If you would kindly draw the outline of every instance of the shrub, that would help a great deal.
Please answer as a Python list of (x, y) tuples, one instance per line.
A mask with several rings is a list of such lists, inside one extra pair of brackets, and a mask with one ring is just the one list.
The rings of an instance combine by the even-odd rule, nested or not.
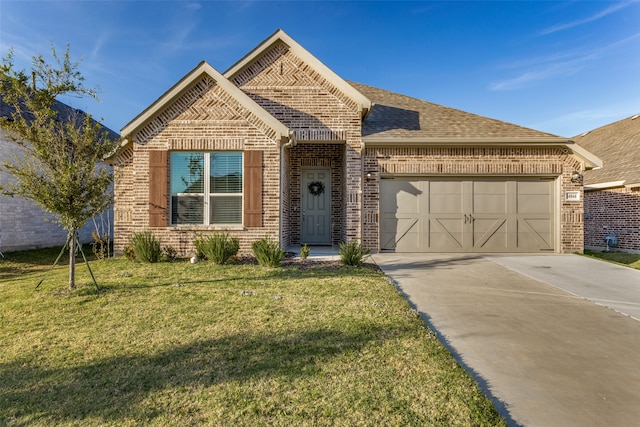
[(341, 262), (346, 265), (353, 266), (361, 266), (364, 261), (370, 254), (370, 250), (363, 248), (361, 244), (357, 240), (353, 240), (350, 242), (344, 243), (340, 243), (339, 248), (339, 254)]
[(91, 243), (92, 249), (96, 259), (107, 259), (110, 255), (111, 249), (111, 245), (110, 236), (107, 234), (100, 234), (96, 231), (92, 231), (92, 237), (94, 241)]
[(272, 240), (269, 236), (252, 242), (252, 247), (253, 253), (260, 265), (271, 267), (278, 267), (283, 259), (285, 254), (284, 250), (281, 247), (279, 242)]
[(155, 263), (159, 261), (162, 253), (160, 240), (150, 231), (146, 231), (133, 234), (130, 240), (130, 244), (137, 260), (144, 262)]
[(130, 261), (134, 261), (135, 259), (135, 254), (133, 248), (129, 245), (128, 245), (123, 248), (123, 255)]
[(194, 245), (196, 253), (196, 258), (199, 259), (205, 259), (204, 249), (205, 245), (205, 238), (201, 235), (197, 235), (194, 241)]
[(310, 250), (306, 243), (300, 250), (300, 256), (303, 260), (307, 259), (310, 253)]
[(199, 236), (194, 242), (199, 259), (203, 257), (217, 264), (225, 264), (229, 259), (237, 254), (239, 250), (239, 239), (229, 237), (228, 233), (217, 233), (206, 237)]
[(166, 246), (162, 248), (162, 258), (168, 261), (174, 261), (177, 257), (177, 250), (171, 246)]

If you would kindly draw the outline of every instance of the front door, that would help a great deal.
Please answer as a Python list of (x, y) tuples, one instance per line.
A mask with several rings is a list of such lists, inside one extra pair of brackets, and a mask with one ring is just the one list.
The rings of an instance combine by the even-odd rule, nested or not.
[(301, 233), (301, 244), (312, 244), (327, 245), (331, 244), (331, 194), (330, 169), (303, 169), (302, 174), (301, 203), (302, 209), (301, 213), (302, 219), (301, 224), (302, 228)]

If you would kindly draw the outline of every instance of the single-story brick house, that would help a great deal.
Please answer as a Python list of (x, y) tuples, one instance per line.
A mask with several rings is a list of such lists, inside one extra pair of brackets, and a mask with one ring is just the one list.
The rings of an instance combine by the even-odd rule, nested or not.
[[(0, 194), (0, 252), (6, 252), (64, 245), (67, 239), (67, 232), (59, 225), (54, 216), (44, 211), (31, 200), (16, 196), (12, 197)], [(0, 187), (15, 183), (15, 178), (1, 166), (7, 163), (14, 164), (23, 158), (25, 149), (11, 140), (8, 133), (5, 129), (0, 129)], [(112, 234), (112, 223), (113, 213), (111, 208), (96, 218), (96, 222), (90, 221), (77, 233), (81, 243), (88, 243), (93, 241), (92, 232), (97, 229)], [(58, 111), (62, 120), (70, 114), (83, 113), (57, 100), (54, 108)], [(0, 98), (0, 116), (9, 117), (14, 110)], [(117, 133), (105, 127), (113, 139), (120, 138)], [(104, 163), (103, 167), (111, 167)]]
[(286, 247), (300, 244), (333, 245), (356, 238), (373, 251), (424, 252), (568, 252), (583, 251), (583, 185), (571, 176), (601, 165), (600, 160), (569, 139), (449, 108), (342, 79), (280, 29), (222, 74), (203, 61), (121, 130), (125, 140), (121, 152), (112, 159), (115, 169), (115, 250), (122, 250), (133, 232), (149, 229), (183, 254), (192, 253), (194, 236), (224, 230), (240, 239), (242, 252), (249, 252), (251, 241), (269, 235)]
[(587, 132), (573, 138), (578, 143), (602, 159), (604, 164), (603, 168), (587, 171), (584, 175), (585, 197), (585, 247), (589, 249), (601, 250), (606, 248), (605, 237), (615, 237), (614, 249), (623, 251), (640, 253), (640, 114), (638, 114)]

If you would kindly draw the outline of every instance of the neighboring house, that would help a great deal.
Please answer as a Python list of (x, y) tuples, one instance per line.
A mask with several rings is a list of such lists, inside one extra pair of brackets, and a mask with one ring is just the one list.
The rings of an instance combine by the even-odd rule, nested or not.
[[(6, 196), (0, 193), (0, 251), (5, 253), (13, 251), (65, 245), (67, 233), (57, 222), (54, 216), (45, 212), (30, 200), (20, 197), (14, 197)], [(0, 128), (0, 186), (16, 182), (13, 176), (1, 166), (6, 163), (20, 162), (24, 155), (24, 149), (9, 139), (7, 131)], [(113, 211), (110, 209), (100, 217), (95, 219), (100, 232), (108, 232), (112, 227)], [(87, 243), (93, 241), (91, 233), (97, 228), (93, 221), (89, 221), (79, 232), (80, 242)], [(0, 116), (8, 117), (11, 113), (11, 107), (3, 102), (0, 97)], [(58, 101), (56, 110), (61, 111), (64, 118), (65, 111), (78, 111)], [(120, 136), (111, 130), (107, 129), (116, 140)]]
[(587, 132), (574, 138), (577, 143), (603, 159), (604, 164), (602, 168), (589, 171), (584, 175), (585, 195), (585, 248), (599, 250), (607, 248), (605, 237), (614, 244), (611, 249), (640, 253), (640, 114), (627, 118)]
[[(112, 161), (115, 174), (115, 247), (121, 251), (127, 244), (132, 233), (148, 229), (183, 254), (193, 253), (192, 242), (196, 235), (224, 231), (240, 239), (242, 252), (249, 252), (252, 241), (269, 235), (286, 247), (300, 244), (333, 245), (356, 238), (373, 251), (424, 252), (578, 252), (583, 250), (583, 210), (582, 185), (571, 176), (601, 165), (600, 160), (568, 139), (452, 109), (372, 87), (343, 80), (280, 29), (222, 74), (203, 61), (122, 129), (123, 149)], [(234, 179), (224, 185), (224, 176), (243, 176), (242, 187)]]

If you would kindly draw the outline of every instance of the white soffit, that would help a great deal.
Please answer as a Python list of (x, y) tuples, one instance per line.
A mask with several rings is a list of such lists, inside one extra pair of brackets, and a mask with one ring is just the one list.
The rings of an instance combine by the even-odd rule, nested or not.
[(602, 183), (592, 184), (585, 184), (584, 186), (584, 190), (587, 191), (606, 189), (610, 188), (623, 187), (625, 183), (625, 180), (621, 180), (619, 181), (614, 181)]

